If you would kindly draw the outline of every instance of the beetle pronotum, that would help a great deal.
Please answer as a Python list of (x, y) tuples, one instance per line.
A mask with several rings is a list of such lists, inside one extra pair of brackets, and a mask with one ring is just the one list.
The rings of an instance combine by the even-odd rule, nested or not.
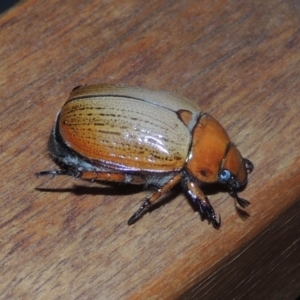
[(190, 199), (199, 207), (200, 213), (213, 223), (214, 227), (219, 228), (220, 223), (207, 197), (201, 189), (205, 184), (220, 183), (228, 187), (230, 193), (237, 201), (240, 206), (245, 207), (250, 203), (238, 196), (236, 191), (247, 183), (247, 174), (252, 171), (253, 165), (248, 159), (244, 159), (222, 126), (210, 115), (200, 111), (199, 107), (187, 99), (160, 91), (155, 91), (129, 86), (104, 84), (100, 85), (81, 86), (74, 89), (59, 113), (48, 144), (50, 154), (59, 166), (60, 170), (38, 172), (36, 176), (53, 175), (66, 175), (82, 179), (143, 185), (148, 186), (155, 186), (157, 190), (149, 197), (145, 199), (142, 205), (128, 221), (131, 225), (154, 203), (163, 195), (179, 183)]

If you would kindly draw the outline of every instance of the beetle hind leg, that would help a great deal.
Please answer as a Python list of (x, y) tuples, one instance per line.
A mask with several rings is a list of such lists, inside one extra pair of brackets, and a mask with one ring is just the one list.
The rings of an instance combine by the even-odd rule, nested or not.
[(64, 175), (71, 176), (77, 178), (79, 178), (81, 175), (82, 174), (78, 171), (68, 168), (70, 169), (53, 170), (43, 171), (36, 173), (35, 174), (36, 177), (46, 176), (51, 175), (52, 177)]
[(181, 174), (177, 174), (170, 180), (158, 190), (149, 198), (146, 198), (146, 199), (141, 206), (133, 215), (128, 221), (128, 225), (131, 225), (137, 221), (144, 213), (146, 211), (156, 202), (160, 199), (160, 197), (166, 193), (177, 184), (181, 181), (182, 177), (182, 175)]

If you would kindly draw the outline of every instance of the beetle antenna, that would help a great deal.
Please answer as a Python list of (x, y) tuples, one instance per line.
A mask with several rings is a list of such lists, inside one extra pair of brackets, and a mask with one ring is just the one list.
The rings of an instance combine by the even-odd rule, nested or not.
[(250, 202), (248, 200), (241, 198), (237, 196), (236, 199), (236, 200), (241, 207), (244, 208), (246, 208), (249, 204), (250, 206)]
[(232, 188), (231, 187), (231, 192), (232, 196), (236, 199), (237, 203), (243, 208), (246, 208), (249, 204), (250, 206), (250, 202), (249, 201), (238, 196), (236, 191)]
[(142, 215), (146, 209), (148, 209), (150, 207), (151, 203), (149, 200), (150, 199), (146, 199), (142, 205), (141, 206), (128, 221), (127, 224), (130, 225), (134, 224)]

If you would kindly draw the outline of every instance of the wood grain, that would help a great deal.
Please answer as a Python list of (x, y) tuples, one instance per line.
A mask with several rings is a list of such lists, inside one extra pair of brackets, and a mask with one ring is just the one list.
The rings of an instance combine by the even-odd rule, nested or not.
[[(42, 1), (27, 0), (0, 16), (1, 41), (0, 87), (1, 91), (0, 124), (0, 164), (2, 172), (0, 210), (0, 297), (4, 299), (177, 299), (212, 299), (221, 294), (223, 299), (273, 299), (281, 295), (286, 299), (293, 299), (300, 294), (299, 222), (300, 180), (300, 97), (300, 2), (292, 0), (267, 0), (241, 1), (231, 0), (125, 1), (60, 1), (56, 0)], [(240, 195), (251, 201), (247, 218), (242, 218), (229, 194), (212, 192), (209, 199), (222, 218), (222, 228), (216, 230), (201, 219), (178, 189), (166, 204), (147, 214), (132, 227), (125, 223), (149, 192), (122, 186), (106, 187), (69, 178), (35, 178), (33, 173), (56, 167), (47, 154), (46, 144), (57, 112), (75, 85), (101, 83), (122, 83), (177, 93), (192, 99), (221, 122), (243, 154), (255, 164), (248, 186)]]

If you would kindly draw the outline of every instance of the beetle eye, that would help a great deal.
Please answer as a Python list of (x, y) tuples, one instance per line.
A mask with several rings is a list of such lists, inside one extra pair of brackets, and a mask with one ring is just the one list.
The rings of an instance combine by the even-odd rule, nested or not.
[(229, 171), (225, 169), (221, 171), (219, 175), (219, 180), (223, 182), (225, 182), (231, 179), (232, 176), (230, 171)]

